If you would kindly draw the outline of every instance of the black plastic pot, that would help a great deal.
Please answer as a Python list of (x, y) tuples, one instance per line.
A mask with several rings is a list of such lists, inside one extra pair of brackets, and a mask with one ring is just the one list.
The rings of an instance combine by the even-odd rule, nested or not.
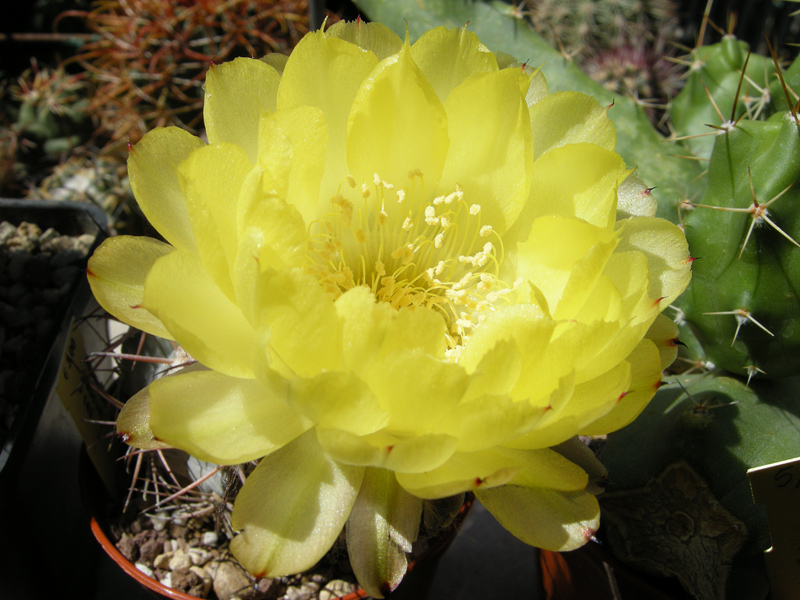
[[(63, 235), (74, 236), (88, 233), (95, 239), (82, 263), (76, 263), (75, 277), (48, 316), (54, 325), (48, 339), (43, 340), (38, 349), (31, 351), (34, 360), (27, 363), (29, 374), (23, 384), (24, 399), (19, 405), (11, 427), (5, 440), (0, 448), (0, 490), (8, 490), (18, 475), (23, 461), (29, 449), (42, 414), (58, 377), (71, 322), (82, 315), (91, 296), (84, 274), (86, 261), (93, 250), (106, 236), (106, 217), (103, 211), (92, 205), (76, 203), (61, 203), (0, 199), (0, 219), (16, 225), (26, 222), (38, 225), (42, 231), (52, 227)], [(5, 269), (10, 261), (3, 260), (0, 264)]]
[(35, 223), (43, 231), (51, 227), (63, 235), (91, 234), (93, 241), (83, 264), (74, 269), (74, 280), (61, 283), (64, 293), (48, 315), (55, 325), (49, 339), (41, 339), (41, 350), (34, 350), (38, 362), (33, 366), (28, 365), (22, 384), (26, 384), (11, 425), (0, 450), (0, 551), (0, 578), (3, 598), (28, 600), (65, 595), (58, 592), (84, 591), (93, 587), (91, 561), (87, 560), (94, 548), (86, 526), (80, 519), (82, 513), (77, 481), (77, 465), (82, 441), (58, 394), (59, 378), (63, 380), (62, 361), (69, 343), (75, 340), (72, 328), (93, 300), (85, 275), (85, 262), (93, 249), (106, 237), (106, 214), (94, 205), (14, 200), (0, 200), (0, 221)]

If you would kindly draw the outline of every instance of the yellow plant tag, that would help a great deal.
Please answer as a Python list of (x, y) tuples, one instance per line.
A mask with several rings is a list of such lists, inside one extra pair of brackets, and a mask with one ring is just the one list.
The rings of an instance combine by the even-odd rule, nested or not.
[(771, 587), (771, 596), (773, 600), (797, 600), (800, 596), (800, 457), (751, 469), (747, 473), (749, 478), (754, 500), (766, 507), (772, 545), (765, 553), (765, 560)]

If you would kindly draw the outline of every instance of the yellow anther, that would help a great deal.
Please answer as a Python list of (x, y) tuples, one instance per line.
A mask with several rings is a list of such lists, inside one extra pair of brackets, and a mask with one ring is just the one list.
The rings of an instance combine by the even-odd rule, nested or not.
[(489, 225), (485, 225), (480, 228), (479, 235), (482, 237), (487, 237), (493, 233), (493, 227)]
[(469, 209), (470, 216), (471, 215), (476, 215), (480, 213), (481, 207), (479, 204), (472, 204)]
[(440, 221), (435, 215), (435, 207), (430, 205), (426, 207), (424, 212), (426, 224), (431, 225), (435, 225)]
[(414, 224), (411, 218), (412, 217), (406, 217), (401, 227), (402, 229), (406, 231), (410, 231), (414, 226)]
[(402, 203), (403, 203), (406, 198), (406, 191), (402, 189), (398, 189), (396, 193), (398, 198), (397, 203), (401, 204)]
[(388, 291), (388, 293), (392, 293), (394, 289), (395, 284), (395, 280), (393, 276), (385, 276), (380, 279), (380, 282), (384, 289)]

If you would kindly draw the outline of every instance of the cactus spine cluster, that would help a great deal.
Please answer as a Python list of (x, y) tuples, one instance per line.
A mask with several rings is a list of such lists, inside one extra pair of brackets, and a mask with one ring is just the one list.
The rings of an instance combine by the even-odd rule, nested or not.
[(680, 66), (671, 60), (672, 46), (681, 36), (677, 5), (671, 0), (568, 0), (564, 2), (553, 0), (525, 0), (517, 9), (518, 15), (527, 19), (535, 30), (566, 56), (574, 59), (589, 76), (610, 91), (635, 99), (643, 105), (653, 120), (662, 113), (657, 111), (681, 89)]
[[(800, 266), (800, 186), (795, 185), (800, 175), (800, 138), (795, 94), (787, 84), (781, 85), (783, 74), (768, 58), (748, 54), (746, 44), (729, 38), (696, 54), (700, 66), (691, 73), (685, 89), (673, 102), (672, 121), (678, 136), (695, 136), (700, 122), (713, 123), (712, 135), (687, 139), (688, 144), (700, 157), (708, 157), (707, 187), (699, 199), (683, 204), (682, 219), (694, 257), (693, 282), (679, 304), (710, 361), (734, 374), (776, 378), (800, 373), (800, 298), (798, 294)], [(797, 62), (787, 76), (798, 70)]]
[(138, 141), (145, 132), (155, 127), (175, 125), (197, 133), (201, 125), (204, 76), (210, 63), (229, 60), (237, 56), (262, 56), (270, 52), (289, 51), (308, 30), (308, 0), (275, 0), (268, 2), (253, 0), (180, 0), (173, 2), (158, 0), (102, 0), (90, 12), (82, 14), (89, 29), (97, 34), (97, 38), (85, 44), (75, 58), (87, 72), (88, 78), (95, 88), (90, 108), (98, 120), (102, 133), (121, 143)]

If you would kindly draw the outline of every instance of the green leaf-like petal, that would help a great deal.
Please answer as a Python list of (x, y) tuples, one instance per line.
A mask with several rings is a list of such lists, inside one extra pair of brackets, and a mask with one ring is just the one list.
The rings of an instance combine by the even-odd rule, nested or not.
[(360, 491), (347, 523), (346, 534), (348, 552), (353, 570), (360, 584), (371, 597), (380, 598), (394, 590), (404, 577), (407, 567), (406, 554), (410, 552), (419, 530), (422, 511), (422, 500), (410, 494), (398, 485), (393, 473), (387, 470), (370, 468), (366, 470)]
[(508, 485), (476, 492), (476, 496), (492, 515), (510, 532), (526, 543), (541, 548), (554, 551), (566, 551), (575, 549), (585, 544), (594, 534), (599, 526), (600, 512), (596, 497), (583, 491), (565, 492), (551, 489), (526, 487)]
[(145, 449), (168, 448), (169, 445), (157, 439), (153, 433), (150, 424), (151, 419), (150, 412), (150, 399), (149, 386), (141, 390), (126, 402), (119, 414), (116, 423), (116, 432), (122, 437), (123, 441), (134, 448)]
[(232, 516), (232, 527), (240, 533), (230, 542), (233, 554), (249, 572), (259, 577), (273, 577), (294, 574), (311, 568), (330, 548), (344, 527), (360, 488), (364, 472), (363, 468), (341, 465), (327, 457), (318, 444), (314, 432), (309, 431), (288, 445), (264, 458), (249, 476), (237, 497)]

